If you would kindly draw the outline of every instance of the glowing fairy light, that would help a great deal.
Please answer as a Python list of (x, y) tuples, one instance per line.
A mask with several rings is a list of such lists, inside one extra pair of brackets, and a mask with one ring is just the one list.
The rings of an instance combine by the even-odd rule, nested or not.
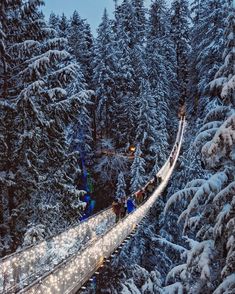
[[(117, 248), (120, 244), (124, 244), (131, 234), (146, 215), (153, 204), (165, 188), (174, 169), (181, 147), (185, 123), (181, 121), (177, 136), (176, 155), (172, 166), (170, 166), (169, 158), (161, 169), (158, 174), (162, 176), (163, 180), (150, 198), (141, 206), (132, 213), (127, 216), (114, 226), (115, 217), (111, 209), (107, 209), (75, 227), (51, 239), (25, 249), (6, 258), (2, 259), (0, 266), (0, 292), (14, 292), (17, 288), (19, 291), (22, 280), (24, 286), (31, 281), (31, 276), (35, 279), (34, 275), (38, 270), (43, 260), (51, 256), (49, 248), (54, 248), (54, 254), (62, 248), (66, 247), (71, 249), (77, 245), (80, 240), (86, 240), (86, 245), (84, 249), (72, 254), (68, 251), (65, 255), (57, 256), (58, 261), (66, 260), (57, 266), (42, 278), (37, 280), (19, 293), (26, 293), (30, 294), (41, 293), (45, 294), (56, 293), (67, 293), (82, 286), (88, 274), (96, 272), (98, 268), (102, 266), (105, 259), (109, 257), (114, 252), (118, 252)], [(111, 225), (102, 233), (97, 232), (97, 227), (105, 221), (105, 222)], [(111, 262), (108, 258), (105, 262)]]
[(130, 152), (134, 153), (136, 149), (136, 147), (134, 146), (130, 146), (129, 148)]

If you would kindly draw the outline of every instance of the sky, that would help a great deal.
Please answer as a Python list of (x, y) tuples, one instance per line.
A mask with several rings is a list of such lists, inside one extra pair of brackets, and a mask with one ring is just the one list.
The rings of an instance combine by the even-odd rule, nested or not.
[[(66, 16), (70, 17), (75, 9), (77, 10), (81, 18), (87, 19), (88, 22), (91, 26), (92, 32), (95, 34), (99, 24), (100, 24), (104, 9), (107, 8), (108, 13), (111, 18), (114, 10), (114, 0), (44, 0), (45, 4), (43, 11), (47, 19), (52, 11), (56, 14), (60, 14), (60, 16), (63, 12)], [(147, 7), (151, 2), (151, 0), (144, 0)]]

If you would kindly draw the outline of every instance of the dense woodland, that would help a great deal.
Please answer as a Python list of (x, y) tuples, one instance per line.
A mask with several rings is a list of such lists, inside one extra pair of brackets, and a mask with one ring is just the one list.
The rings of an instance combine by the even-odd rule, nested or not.
[[(88, 190), (96, 201), (96, 210), (107, 207), (114, 197), (121, 197), (137, 190), (158, 171), (169, 155), (177, 131), (179, 107), (186, 102), (187, 114), (187, 125), (181, 157), (167, 191), (152, 210), (151, 214), (139, 235), (121, 255), (107, 274), (107, 281), (100, 281), (100, 293), (216, 293), (234, 293), (235, 289), (235, 78), (235, 11), (231, 0), (194, 0), (191, 4), (186, 0), (173, 0), (170, 7), (162, 0), (153, 0), (149, 8), (145, 7), (143, 0), (131, 0), (115, 1), (115, 13), (109, 16), (105, 10), (95, 38), (92, 34), (89, 24), (75, 11), (70, 18), (53, 14), (46, 20), (41, 11), (42, 0), (1, 0), (0, 5), (0, 233), (0, 255), (4, 256), (24, 246), (62, 231), (78, 222), (81, 215), (81, 195)], [(135, 146), (134, 155), (130, 153), (130, 146)]]

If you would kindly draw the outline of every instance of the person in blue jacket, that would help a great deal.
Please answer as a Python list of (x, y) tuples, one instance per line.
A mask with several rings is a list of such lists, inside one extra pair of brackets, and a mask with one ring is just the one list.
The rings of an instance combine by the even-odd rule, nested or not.
[(95, 207), (95, 202), (96, 204), (95, 200), (91, 200), (89, 204), (88, 210), (88, 214), (89, 216), (92, 215), (93, 212)]
[(128, 197), (127, 202), (127, 212), (130, 213), (135, 209), (135, 206), (133, 201), (131, 197)]

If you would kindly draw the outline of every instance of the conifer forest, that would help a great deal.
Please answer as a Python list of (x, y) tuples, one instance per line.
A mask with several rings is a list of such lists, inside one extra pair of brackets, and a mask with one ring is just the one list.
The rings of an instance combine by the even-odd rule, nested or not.
[[(95, 34), (87, 20), (81, 17), (78, 4), (72, 15), (51, 13), (49, 18), (43, 15), (43, 7), (47, 0), (0, 0), (0, 293), (61, 294), (69, 293), (98, 294), (235, 294), (235, 1), (229, 0), (152, 0), (149, 6), (144, 0), (114, 0), (114, 10), (111, 14), (105, 9)], [(100, 246), (106, 236), (109, 243)]]

